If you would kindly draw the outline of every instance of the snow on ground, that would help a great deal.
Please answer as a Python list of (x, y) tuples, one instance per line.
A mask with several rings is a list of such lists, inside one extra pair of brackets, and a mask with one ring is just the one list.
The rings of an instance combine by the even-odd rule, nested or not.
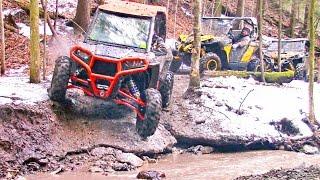
[[(23, 23), (17, 23), (17, 24), (19, 28), (19, 33), (26, 37), (30, 38), (30, 27)], [(42, 35), (44, 34), (44, 22), (40, 21), (39, 22), (39, 34)], [(46, 35), (50, 36), (51, 34), (52, 36), (52, 33), (47, 23), (46, 25)]]
[[(65, 15), (67, 17), (72, 18), (75, 14), (76, 9), (78, 0), (69, 1), (71, 0), (58, 0), (58, 13), (61, 14)], [(55, 12), (56, 10), (56, 0), (48, 0), (47, 9), (50, 12)]]
[[(293, 81), (290, 83), (282, 86), (270, 85), (265, 86), (252, 79), (247, 80), (234, 77), (220, 77), (216, 78), (211, 78), (202, 82), (202, 87), (200, 91), (202, 91), (201, 101), (204, 103), (204, 106), (214, 109), (216, 116), (212, 117), (212, 111), (210, 111), (206, 108), (199, 109), (199, 107), (193, 109), (194, 114), (202, 114), (203, 119), (210, 118), (224, 119), (220, 123), (221, 128), (235, 135), (248, 136), (254, 135), (262, 137), (270, 137), (279, 138), (287, 136), (285, 134), (280, 134), (270, 122), (278, 122), (284, 118), (286, 118), (292, 122), (294, 126), (299, 128), (300, 132), (296, 137), (311, 136), (312, 133), (306, 124), (302, 121), (308, 111), (308, 83), (301, 81)], [(320, 111), (316, 110), (320, 108), (320, 85), (316, 84), (314, 88), (316, 116), (318, 120), (320, 117)], [(239, 116), (236, 111), (247, 94), (249, 94), (240, 109), (245, 113)]]
[(35, 103), (43, 101), (48, 100), (47, 89), (49, 86), (49, 81), (46, 81), (39, 84), (35, 84), (29, 83), (29, 77), (23, 76), (18, 77), (17, 75), (19, 75), (25, 70), (22, 68), (16, 71), (14, 70), (10, 70), (13, 72), (7, 73), (11, 75), (10, 76), (2, 77), (0, 77), (0, 105), (13, 103), (14, 104), (35, 104)]

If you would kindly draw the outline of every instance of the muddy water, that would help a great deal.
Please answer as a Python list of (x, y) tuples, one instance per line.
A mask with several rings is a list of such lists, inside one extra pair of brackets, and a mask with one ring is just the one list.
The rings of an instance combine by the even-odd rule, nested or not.
[(110, 173), (107, 176), (99, 174), (92, 174), (85, 171), (73, 172), (69, 172), (58, 175), (49, 175), (45, 174), (27, 177), (27, 179), (40, 179), (44, 180), (49, 179), (72, 179), (76, 180), (81, 179), (134, 179), (140, 170), (156, 170), (165, 172), (167, 179), (232, 179), (242, 175), (261, 174), (273, 169), (288, 168), (293, 168), (302, 165), (320, 165), (320, 155), (306, 155), (301, 153), (297, 153), (284, 151), (257, 151), (253, 152), (234, 153), (220, 154), (199, 155), (187, 154), (173, 154), (161, 159), (156, 163), (150, 164), (146, 164), (137, 170), (135, 171)]

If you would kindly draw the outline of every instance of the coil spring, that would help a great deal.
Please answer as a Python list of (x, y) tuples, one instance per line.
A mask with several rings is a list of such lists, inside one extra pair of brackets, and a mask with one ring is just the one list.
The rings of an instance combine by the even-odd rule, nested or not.
[(127, 84), (129, 90), (131, 94), (135, 96), (136, 98), (140, 98), (140, 92), (138, 88), (133, 80), (134, 79), (130, 79)]

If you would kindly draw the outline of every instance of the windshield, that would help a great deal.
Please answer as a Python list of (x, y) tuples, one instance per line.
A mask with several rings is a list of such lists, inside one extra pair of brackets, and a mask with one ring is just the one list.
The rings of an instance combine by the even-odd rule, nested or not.
[[(281, 51), (284, 52), (293, 51), (297, 51), (302, 52), (300, 51), (305, 51), (305, 42), (303, 41), (282, 41), (281, 44)], [(270, 51), (278, 51), (278, 43), (279, 42), (275, 41), (270, 44), (270, 45), (267, 49)]]
[(116, 14), (110, 14), (99, 10), (96, 20), (93, 22), (92, 29), (88, 37), (89, 40), (97, 41), (105, 43), (115, 44), (128, 46), (137, 48), (146, 49), (148, 40), (150, 27), (151, 23), (151, 18), (147, 17), (141, 18)]
[(243, 27), (247, 27), (253, 30), (253, 28), (252, 21), (247, 19), (234, 19), (228, 18), (230, 19), (219, 18), (215, 19), (217, 18), (210, 19), (212, 18), (203, 18), (201, 28), (202, 26), (202, 33), (207, 34), (212, 34), (212, 35), (220, 37), (225, 36), (227, 35), (230, 29), (232, 29), (231, 33), (235, 36), (239, 34), (241, 32), (242, 28)]
[(202, 19), (202, 33), (207, 34), (211, 34), (215, 36), (220, 36), (227, 35), (227, 34), (232, 26), (232, 24), (231, 20), (212, 19)]

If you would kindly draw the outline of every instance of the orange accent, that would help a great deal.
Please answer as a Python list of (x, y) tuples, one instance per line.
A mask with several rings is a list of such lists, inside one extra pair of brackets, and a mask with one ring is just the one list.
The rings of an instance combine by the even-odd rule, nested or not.
[[(113, 91), (120, 78), (120, 77), (147, 71), (149, 65), (149, 61), (145, 59), (133, 57), (129, 57), (120, 59), (109, 58), (95, 55), (90, 51), (78, 45), (72, 47), (70, 51), (70, 55), (71, 59), (83, 67), (87, 73), (89, 79), (87, 80), (80, 79), (73, 75), (70, 77), (72, 81), (75, 81), (87, 86), (89, 86), (89, 88), (73, 85), (69, 85), (68, 88), (75, 88), (83, 90), (84, 93), (90, 96), (95, 96), (103, 99), (107, 99)], [(101, 61), (103, 62), (116, 64), (117, 68), (117, 72), (114, 77), (100, 74), (93, 73), (92, 69), (96, 61)], [(133, 101), (144, 108), (145, 104), (140, 98), (136, 98), (125, 90), (119, 90), (119, 94), (125, 98)], [(118, 104), (125, 105), (134, 110), (137, 114), (140, 119), (143, 119), (143, 115), (141, 113), (131, 102), (124, 99), (113, 99)], [(122, 64), (127, 62), (143, 62), (143, 66), (138, 68), (126, 70), (122, 70)], [(102, 90), (98, 89), (96, 83), (98, 79), (109, 81), (110, 85), (106, 90)], [(89, 65), (75, 55), (75, 52), (79, 50), (88, 55), (89, 59)], [(101, 96), (101, 91), (103, 91), (103, 95)]]

